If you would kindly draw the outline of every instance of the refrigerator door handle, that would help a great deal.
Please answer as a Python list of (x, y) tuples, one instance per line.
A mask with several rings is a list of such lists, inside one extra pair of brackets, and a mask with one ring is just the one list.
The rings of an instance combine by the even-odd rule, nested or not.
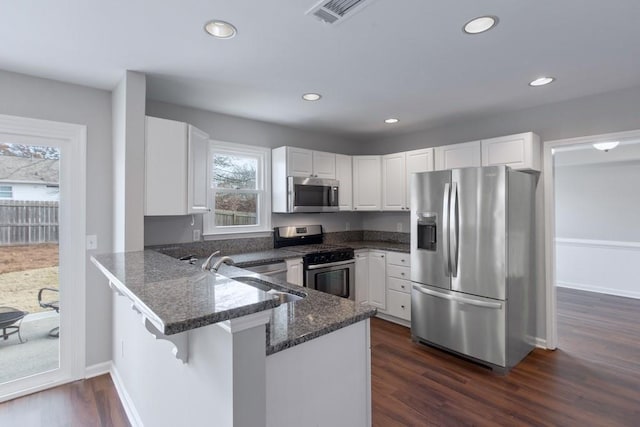
[(413, 289), (424, 294), (447, 300), (448, 300), (464, 304), (486, 308), (498, 309), (502, 309), (502, 303), (496, 302), (489, 302), (472, 299), (454, 295), (446, 294), (430, 290), (418, 285), (413, 284)]
[(449, 257), (450, 271), (452, 277), (457, 277), (458, 273), (458, 263), (459, 247), (458, 243), (459, 229), (458, 189), (457, 187), (457, 183), (453, 182), (451, 186), (450, 194), (451, 204), (449, 215), (450, 225), (449, 224), (450, 234), (450, 240), (449, 244), (450, 252)]
[(451, 187), (450, 183), (446, 183), (444, 188), (443, 203), (442, 231), (443, 241), (442, 243), (443, 247), (445, 275), (447, 277), (449, 277), (451, 273), (451, 262), (449, 250), (450, 227), (449, 223), (450, 209), (450, 201)]

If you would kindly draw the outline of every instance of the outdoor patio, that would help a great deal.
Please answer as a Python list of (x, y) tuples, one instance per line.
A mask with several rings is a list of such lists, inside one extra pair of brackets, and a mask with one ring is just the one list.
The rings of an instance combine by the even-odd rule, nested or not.
[(6, 382), (55, 369), (59, 366), (59, 338), (49, 337), (49, 331), (53, 328), (59, 326), (59, 315), (53, 312), (26, 316), (23, 320), (20, 330), (22, 338), (25, 342), (21, 344), (17, 334), (10, 335), (7, 340), (0, 338), (0, 383)]

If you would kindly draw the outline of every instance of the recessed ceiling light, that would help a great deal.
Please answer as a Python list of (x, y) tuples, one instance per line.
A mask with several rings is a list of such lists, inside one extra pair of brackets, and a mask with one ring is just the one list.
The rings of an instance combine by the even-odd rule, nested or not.
[(207, 33), (214, 37), (222, 39), (228, 39), (234, 37), (237, 33), (237, 29), (231, 24), (227, 22), (219, 20), (213, 20), (205, 23), (204, 29)]
[(394, 124), (399, 122), (399, 119), (395, 118), (389, 118), (384, 120), (384, 122), (387, 124)]
[(556, 80), (555, 79), (554, 77), (541, 77), (536, 79), (529, 83), (530, 86), (535, 87), (543, 86), (551, 83)]
[(316, 101), (320, 100), (322, 96), (320, 94), (316, 93), (306, 93), (302, 95), (302, 98), (307, 101)]
[(609, 142), (595, 143), (594, 142), (593, 147), (601, 151), (607, 152), (612, 149), (618, 146), (619, 145), (619, 141), (611, 141), (613, 142)]
[(482, 33), (491, 29), (497, 25), (499, 21), (498, 17), (494, 16), (483, 16), (472, 19), (463, 26), (463, 31), (468, 34), (477, 34)]

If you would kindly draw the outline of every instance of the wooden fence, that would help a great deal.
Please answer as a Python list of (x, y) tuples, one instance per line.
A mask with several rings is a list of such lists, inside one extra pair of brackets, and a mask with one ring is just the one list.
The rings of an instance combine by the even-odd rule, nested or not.
[(0, 202), (0, 245), (12, 245), (46, 243), (57, 243), (59, 234), (59, 215), (58, 202), (28, 201), (5, 200)]
[(219, 210), (215, 210), (215, 224), (218, 226), (245, 225), (251, 225), (256, 224), (256, 214), (249, 212), (242, 212)]

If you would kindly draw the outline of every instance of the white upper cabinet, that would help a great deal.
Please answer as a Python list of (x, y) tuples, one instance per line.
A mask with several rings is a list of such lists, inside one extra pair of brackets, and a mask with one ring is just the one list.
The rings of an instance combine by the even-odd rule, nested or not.
[(363, 211), (376, 211), (381, 210), (381, 156), (353, 156), (353, 200), (354, 210)]
[(313, 175), (313, 151), (299, 148), (289, 147), (281, 147), (275, 150), (283, 149), (286, 158), (287, 172), (287, 176), (309, 177)]
[(475, 141), (438, 147), (435, 148), (435, 170), (443, 170), (468, 167), (477, 167), (481, 166), (481, 141)]
[(146, 117), (145, 152), (145, 216), (160, 216), (183, 215), (208, 212), (207, 199), (207, 171), (209, 143), (209, 136), (205, 133), (192, 126), (182, 122), (151, 117)]
[(335, 179), (336, 173), (336, 155), (333, 153), (322, 152), (293, 147), (280, 147), (273, 150), (273, 161), (283, 161), (286, 165), (286, 176), (307, 177), (312, 177), (330, 179)]
[(484, 140), (481, 141), (482, 153), (482, 166), (506, 165), (516, 169), (533, 170), (540, 171), (540, 140), (539, 136), (531, 132), (518, 134)]
[(353, 209), (352, 196), (352, 182), (353, 178), (352, 171), (352, 157), (347, 155), (335, 154), (336, 162), (336, 169), (335, 167), (336, 178), (339, 182), (339, 210), (349, 211)]
[(382, 210), (390, 210), (395, 211), (406, 210), (406, 157), (405, 153), (396, 153), (382, 156)]
[(332, 153), (313, 151), (313, 173), (314, 177), (319, 178), (332, 179), (336, 179), (336, 154)]
[(407, 210), (411, 208), (410, 204), (411, 198), (411, 174), (422, 172), (429, 172), (434, 170), (434, 148), (426, 148), (428, 149), (423, 149), (406, 152), (406, 202), (405, 206)]

